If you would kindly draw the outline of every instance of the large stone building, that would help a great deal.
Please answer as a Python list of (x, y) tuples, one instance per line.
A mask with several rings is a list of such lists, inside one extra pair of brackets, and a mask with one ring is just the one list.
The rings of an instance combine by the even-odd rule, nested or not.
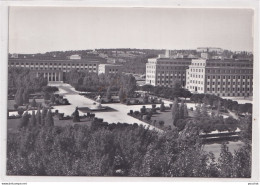
[(73, 69), (76, 69), (82, 71), (92, 72), (97, 73), (98, 71), (98, 66), (100, 62), (97, 60), (86, 60), (82, 59), (72, 60), (49, 60), (29, 59), (9, 58), (8, 65), (10, 67), (21, 67), (28, 68), (34, 71), (36, 71), (35, 72), (37, 76), (41, 74), (50, 81), (63, 81), (63, 79), (64, 73), (68, 72)]
[(99, 64), (98, 74), (102, 74), (102, 73), (106, 75), (108, 74), (121, 73), (122, 73), (122, 69), (123, 67), (122, 65), (108, 64)]
[(253, 61), (245, 60), (226, 59), (224, 60), (202, 59), (193, 59), (189, 67), (186, 71), (186, 88), (194, 93), (201, 93), (214, 94), (220, 96), (252, 96), (253, 90)]
[(150, 84), (155, 86), (159, 86), (172, 87), (174, 81), (179, 80), (177, 81), (181, 82), (182, 86), (185, 86), (186, 80), (186, 70), (191, 63), (191, 59), (185, 58), (174, 59), (170, 58), (150, 58), (152, 59), (148, 59), (148, 63), (146, 65), (146, 84)]

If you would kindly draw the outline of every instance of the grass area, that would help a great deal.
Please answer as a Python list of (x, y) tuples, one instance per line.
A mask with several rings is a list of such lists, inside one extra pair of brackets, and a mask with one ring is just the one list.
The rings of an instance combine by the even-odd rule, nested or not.
[[(171, 110), (167, 110), (163, 112), (158, 111), (157, 110), (158, 114), (155, 114), (151, 117), (152, 123), (155, 119), (156, 121), (156, 126), (158, 126), (159, 121), (164, 121), (164, 127), (173, 126), (172, 114)], [(194, 117), (194, 111), (188, 110), (189, 114), (189, 117)]]

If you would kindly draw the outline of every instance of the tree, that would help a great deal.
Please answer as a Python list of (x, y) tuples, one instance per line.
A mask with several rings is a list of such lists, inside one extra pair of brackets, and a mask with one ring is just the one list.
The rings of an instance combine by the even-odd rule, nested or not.
[(73, 122), (80, 122), (79, 111), (78, 112), (78, 108), (77, 106), (73, 114)]
[(53, 105), (55, 102), (55, 98), (54, 94), (51, 94), (50, 100)]
[(18, 106), (24, 105), (23, 104), (23, 88), (19, 88), (16, 93), (15, 97), (15, 101)]
[(240, 150), (235, 151), (234, 160), (234, 176), (237, 178), (250, 178), (251, 176), (251, 167), (252, 159), (251, 150), (252, 152), (251, 144), (247, 143), (242, 147), (238, 149)]
[(126, 89), (126, 93), (127, 97), (132, 97), (135, 91), (136, 87), (136, 81), (134, 76), (132, 75), (128, 75), (127, 78), (127, 83), (125, 84), (126, 86), (125, 85)]
[(32, 112), (32, 115), (30, 119), (30, 126), (32, 127), (36, 125), (36, 117), (34, 109)]
[(207, 105), (209, 104), (209, 100), (207, 96), (205, 94), (202, 100), (202, 104), (203, 103)]
[(181, 83), (177, 80), (176, 79), (173, 83), (173, 94), (172, 94), (174, 98), (179, 97), (182, 95), (181, 92), (182, 87), (181, 89)]
[(184, 104), (184, 118), (188, 118), (189, 116), (187, 105), (188, 104)]
[(51, 97), (49, 93), (48, 92), (44, 92), (44, 100), (50, 100)]
[(25, 112), (20, 120), (19, 128), (20, 126), (20, 128), (27, 127), (27, 126), (29, 122), (29, 116), (28, 112)]
[(185, 98), (186, 101), (186, 98), (190, 98), (192, 95), (192, 94), (189, 90), (185, 89), (182, 89), (181, 94), (181, 96)]
[(160, 120), (159, 123), (160, 127), (163, 127), (164, 125), (164, 121)]
[(163, 112), (165, 111), (165, 106), (163, 101), (160, 106), (160, 111)]
[(50, 127), (54, 126), (54, 121), (52, 115), (51, 109), (50, 108), (47, 112), (45, 119), (45, 126), (49, 126)]
[(37, 105), (35, 98), (34, 97), (31, 103), (31, 107), (36, 107)]
[(184, 101), (182, 101), (179, 109), (179, 118), (182, 119), (184, 118)]
[(219, 99), (217, 107), (217, 111), (216, 115), (218, 118), (220, 114), (221, 104)]
[(173, 101), (172, 112), (172, 116), (173, 124), (174, 126), (177, 122), (179, 118), (179, 108), (177, 99), (175, 99), (174, 103)]
[(218, 160), (220, 171), (220, 176), (223, 177), (227, 178), (228, 177), (233, 177), (233, 157), (226, 144), (224, 142), (221, 146), (221, 151), (220, 156)]
[(28, 89), (25, 89), (23, 92), (22, 98), (23, 100), (24, 105), (25, 104), (29, 103), (29, 96)]
[(38, 109), (36, 113), (36, 121), (37, 125), (41, 125), (41, 119), (42, 121), (41, 114), (41, 110), (39, 106)]
[(201, 109), (201, 116), (205, 117), (208, 116), (206, 104), (204, 103), (203, 102)]
[(18, 108), (18, 113), (21, 117), (23, 115), (24, 111), (24, 109), (22, 108)]
[(143, 103), (146, 104), (148, 103), (148, 95), (146, 93), (143, 98)]
[(195, 117), (197, 117), (197, 118), (201, 116), (201, 104), (199, 104), (196, 106), (195, 113)]
[(125, 96), (122, 86), (119, 91), (119, 94), (118, 95), (121, 103), (123, 103), (125, 100)]
[(14, 109), (17, 110), (18, 109), (18, 105), (16, 104), (14, 104)]
[(106, 97), (110, 102), (111, 98), (111, 86), (109, 86), (106, 93)]
[(41, 115), (41, 124), (44, 125), (45, 125), (46, 121), (45, 121), (48, 110), (44, 107), (43, 107)]

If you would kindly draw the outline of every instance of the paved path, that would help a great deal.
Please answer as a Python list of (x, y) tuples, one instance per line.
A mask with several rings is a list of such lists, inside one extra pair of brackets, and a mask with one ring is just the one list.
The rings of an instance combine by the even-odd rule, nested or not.
[(229, 110), (228, 111), (229, 115), (233, 117), (234, 119), (238, 120), (239, 118), (235, 113)]
[[(105, 112), (95, 112), (96, 117), (101, 118), (106, 122), (111, 123), (118, 123), (118, 122), (131, 124), (136, 123), (145, 126), (145, 127), (150, 126), (151, 129), (155, 128), (157, 130), (161, 130), (144, 122), (132, 117), (127, 115), (127, 113), (131, 110), (135, 111), (136, 110), (140, 110), (140, 108), (144, 105), (132, 105), (128, 106), (120, 103), (116, 103), (114, 104), (106, 104), (104, 105), (116, 110), (117, 111)], [(55, 87), (56, 85), (59, 89), (59, 94), (65, 95), (64, 96), (64, 98), (67, 98), (71, 105), (58, 106), (54, 106), (54, 110), (57, 110), (65, 115), (71, 115), (73, 111), (74, 111), (76, 107), (86, 107), (90, 108), (96, 106), (92, 103), (96, 102), (79, 94), (78, 93), (74, 88), (67, 84), (57, 84), (56, 82)], [(146, 105), (147, 108), (151, 108), (153, 106), (151, 105)], [(86, 114), (80, 111), (79, 112), (80, 115)], [(166, 102), (166, 105), (170, 103), (172, 102)]]

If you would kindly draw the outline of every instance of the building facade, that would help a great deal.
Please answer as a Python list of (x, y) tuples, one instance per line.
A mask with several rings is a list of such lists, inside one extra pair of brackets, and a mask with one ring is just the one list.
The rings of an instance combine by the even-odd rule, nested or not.
[(178, 81), (180, 82), (182, 86), (185, 86), (186, 82), (186, 70), (191, 63), (191, 59), (185, 58), (178, 59), (166, 58), (150, 58), (152, 59), (148, 59), (148, 63), (146, 63), (146, 84), (149, 84), (155, 86), (173, 87), (173, 82), (177, 80)]
[(81, 71), (92, 72), (97, 73), (98, 71), (98, 67), (99, 61), (91, 60), (49, 60), (29, 59), (19, 59), (9, 58), (8, 65), (8, 67), (21, 67), (28, 68), (36, 72), (36, 76), (38, 76), (41, 74), (50, 81), (63, 81), (63, 79), (64, 73), (68, 72), (71, 70), (75, 69)]
[(102, 73), (106, 75), (109, 74), (122, 73), (122, 69), (123, 67), (122, 65), (106, 64), (99, 64), (98, 73), (98, 74), (102, 74)]
[(190, 66), (186, 71), (186, 88), (194, 93), (200, 93), (213, 94), (219, 96), (253, 96), (253, 61), (246, 60), (224, 59), (226, 60), (200, 59), (193, 59)]

